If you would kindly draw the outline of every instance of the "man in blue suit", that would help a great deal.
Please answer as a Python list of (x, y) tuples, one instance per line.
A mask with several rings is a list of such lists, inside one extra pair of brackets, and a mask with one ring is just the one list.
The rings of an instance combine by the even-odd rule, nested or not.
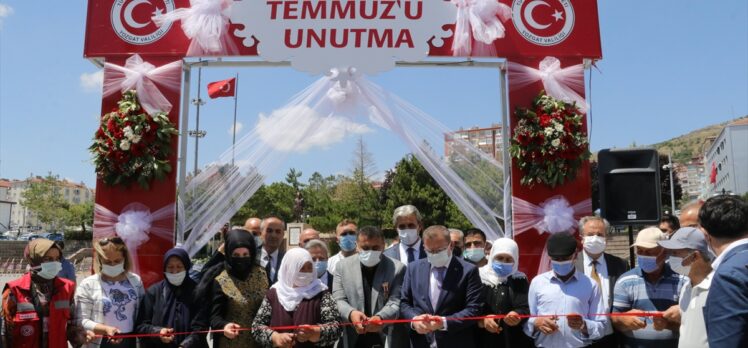
[(444, 348), (451, 347), (470, 348), (475, 347), (474, 328), (477, 321), (463, 321), (458, 318), (475, 317), (481, 315), (484, 299), (482, 285), (478, 270), (471, 264), (453, 256), (449, 232), (445, 226), (431, 226), (423, 232), (423, 243), (428, 258), (415, 261), (408, 267), (402, 287), (400, 312), (403, 319), (414, 319), (409, 335), (412, 348)]
[(708, 339), (710, 347), (748, 347), (748, 204), (738, 196), (723, 195), (710, 198), (705, 202), (699, 213), (699, 223), (706, 233), (711, 247), (718, 257), (712, 264), (714, 271), (711, 284), (704, 311)]
[(416, 260), (421, 259), (426, 257), (423, 244), (420, 235), (423, 228), (422, 217), (420, 213), (416, 207), (412, 205), (405, 205), (396, 208), (393, 214), (393, 222), (398, 232), (400, 242), (384, 251), (384, 255), (399, 261), (406, 265)]

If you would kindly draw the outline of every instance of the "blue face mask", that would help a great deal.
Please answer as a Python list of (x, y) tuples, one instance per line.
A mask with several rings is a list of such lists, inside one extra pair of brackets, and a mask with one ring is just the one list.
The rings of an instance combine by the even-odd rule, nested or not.
[(340, 242), (339, 243), (340, 247), (343, 251), (348, 252), (353, 251), (356, 247), (357, 243), (356, 242), (356, 235), (345, 235), (340, 238)]
[(637, 262), (640, 268), (646, 273), (651, 273), (657, 270), (659, 267), (656, 256), (647, 256), (637, 255)]
[(327, 270), (328, 264), (327, 260), (322, 261), (322, 260), (318, 261), (315, 261), (314, 264), (316, 275), (318, 278), (322, 276)]
[(557, 275), (562, 277), (570, 274), (574, 271), (574, 267), (573, 260), (568, 260), (570, 261), (551, 261), (551, 265), (553, 270), (556, 274)]
[(506, 278), (513, 273), (513, 263), (505, 263), (496, 261), (492, 261), (491, 265), (493, 270), (499, 278)]

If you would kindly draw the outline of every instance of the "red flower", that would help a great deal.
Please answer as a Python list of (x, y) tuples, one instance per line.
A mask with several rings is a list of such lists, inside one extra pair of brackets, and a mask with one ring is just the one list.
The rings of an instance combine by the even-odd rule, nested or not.
[(540, 126), (545, 128), (549, 126), (551, 122), (552, 117), (546, 114), (542, 114), (541, 116), (540, 114)]
[(110, 133), (114, 132), (115, 128), (115, 124), (113, 119), (111, 118), (110, 117), (107, 123), (107, 129)]

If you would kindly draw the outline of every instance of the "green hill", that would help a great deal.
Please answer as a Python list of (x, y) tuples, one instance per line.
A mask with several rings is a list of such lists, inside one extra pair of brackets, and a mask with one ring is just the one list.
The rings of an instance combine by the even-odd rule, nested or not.
[(722, 123), (708, 126), (700, 129), (695, 130), (687, 134), (676, 137), (657, 144), (651, 145), (661, 153), (666, 154), (671, 152), (673, 157), (673, 162), (680, 163), (688, 162), (693, 156), (701, 156), (704, 151), (703, 147), (707, 138), (718, 136), (723, 127), (736, 121), (748, 119), (748, 115), (740, 118)]

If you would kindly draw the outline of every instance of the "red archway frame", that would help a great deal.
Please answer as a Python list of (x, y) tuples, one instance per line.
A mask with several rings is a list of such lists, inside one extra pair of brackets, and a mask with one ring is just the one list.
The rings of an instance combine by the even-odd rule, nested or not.
[[(128, 43), (119, 36), (113, 25), (113, 16), (122, 16), (121, 9), (133, 0), (89, 0), (85, 38), (84, 57), (91, 59), (100, 66), (103, 61), (121, 65), (132, 54), (140, 54), (144, 60), (159, 66), (185, 57), (189, 42), (177, 23), (154, 42), (137, 44)], [(536, 68), (540, 60), (549, 55), (560, 59), (563, 67), (582, 63), (586, 59), (602, 59), (596, 0), (547, 0), (553, 4), (570, 6), (574, 12), (574, 24), (566, 38), (555, 44), (546, 46), (538, 45), (524, 38), (512, 23), (516, 18), (505, 23), (506, 37), (495, 41), (497, 57), (503, 57), (511, 61)], [(134, 185), (128, 188), (110, 187), (97, 179), (95, 202), (118, 214), (129, 202), (145, 203), (153, 212), (176, 201), (177, 178), (175, 169), (164, 181), (155, 181), (147, 192)], [(584, 166), (575, 180), (553, 189), (539, 185), (529, 188), (519, 184), (520, 174), (516, 166), (512, 164), (512, 193), (517, 197), (537, 205), (554, 195), (563, 194), (572, 204), (591, 197), (589, 166)], [(147, 286), (162, 278), (162, 256), (174, 243), (170, 240), (164, 240), (154, 237), (138, 249), (140, 272)], [(520, 247), (521, 257), (520, 269), (531, 277), (535, 275), (547, 235), (531, 230), (515, 238)], [(543, 87), (540, 82), (520, 88), (513, 88), (514, 82), (509, 74), (508, 85), (509, 110), (514, 110), (518, 107), (529, 106), (532, 100)], [(181, 97), (180, 93), (161, 90), (174, 107), (168, 116), (179, 128), (179, 120)], [(451, 38), (441, 47), (432, 47), (428, 54), (433, 57), (451, 57)], [(171, 3), (177, 8), (189, 7), (189, 0), (152, 0), (150, 6)], [(115, 107), (119, 96), (115, 95), (102, 99), (102, 115)], [(239, 56), (257, 56), (256, 47), (243, 47), (239, 38), (234, 39), (240, 49)], [(152, 22), (135, 33), (146, 37), (157, 29)], [(177, 168), (177, 152), (178, 142), (175, 138), (171, 160), (172, 168)], [(510, 6), (516, 4), (520, 5), (527, 0), (497, 0)], [(147, 16), (156, 9), (141, 5), (143, 13), (133, 15)], [(512, 113), (511, 125), (516, 124)], [(231, 32), (240, 26), (232, 25)]]

